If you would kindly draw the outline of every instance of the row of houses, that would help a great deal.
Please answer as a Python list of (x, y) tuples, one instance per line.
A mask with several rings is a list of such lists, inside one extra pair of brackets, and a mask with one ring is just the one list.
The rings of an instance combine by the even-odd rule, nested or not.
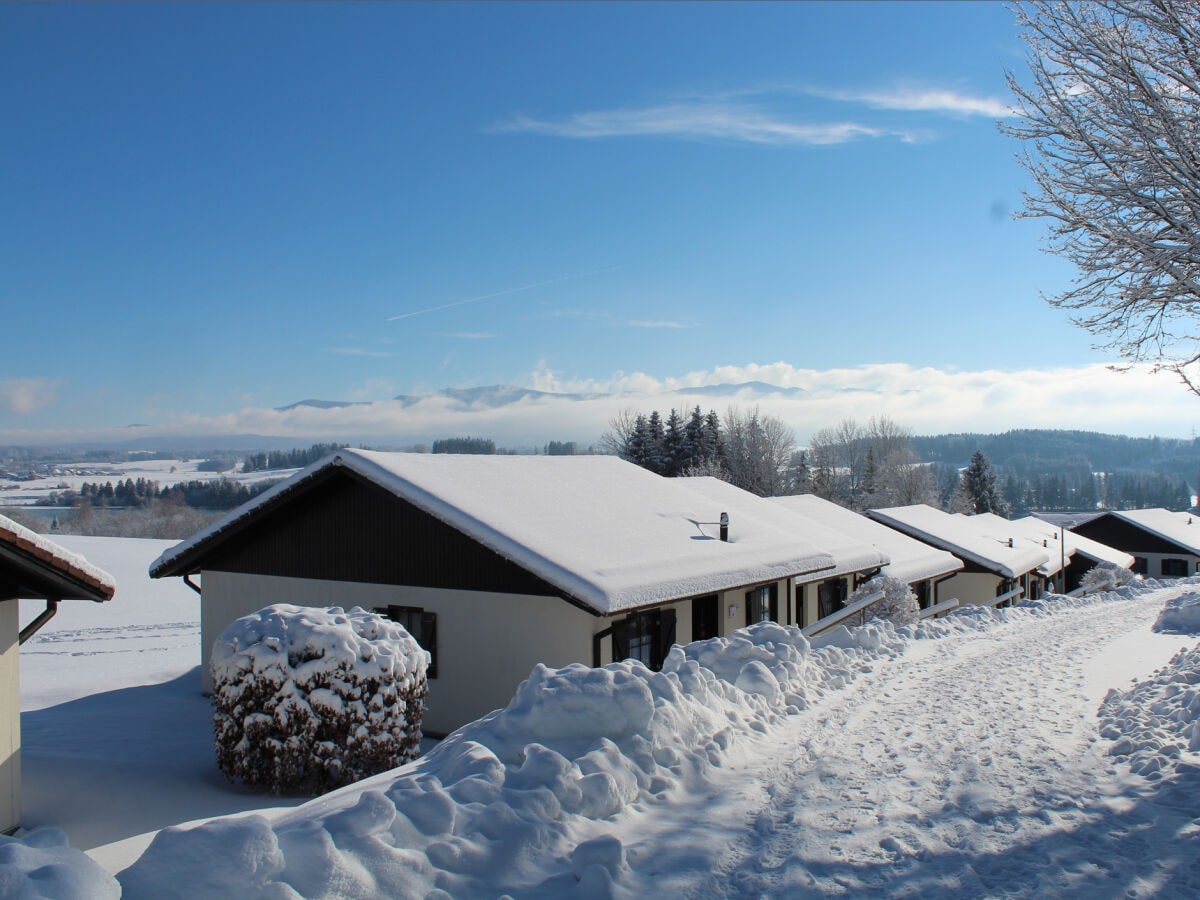
[[(854, 589), (881, 572), (910, 584), (923, 609), (953, 599), (967, 605), (1036, 597), (1053, 583), (1070, 591), (1086, 569), (1100, 561), (1160, 576), (1200, 572), (1200, 526), (1187, 514), (1156, 510), (1096, 516), (1072, 533), (1058, 523), (948, 514), (923, 505), (870, 511), (865, 517), (810, 495), (762, 499), (713, 478), (666, 479), (613, 457), (527, 457), (400, 454), (346, 449), (309, 467), (161, 555), (150, 567), (151, 578), (181, 577), (201, 596), (203, 685), (213, 641), (231, 621), (273, 603), (371, 608), (402, 622), (432, 655), (426, 731), (443, 734), (506, 703), (534, 665), (593, 664), (633, 657), (658, 668), (672, 644), (728, 634), (741, 626), (766, 621), (808, 626), (838, 611)], [(108, 601), (116, 589), (111, 577), (60, 547), (0, 516), (0, 599), (45, 598), (46, 610), (21, 630), (15, 601), (0, 604), (0, 832), (19, 825), (19, 645), (51, 616), (62, 599)]]
[[(632, 657), (658, 668), (672, 644), (727, 634), (761, 620), (808, 626), (840, 609), (854, 589), (881, 572), (910, 583), (923, 608), (951, 598), (967, 605), (1039, 596), (1061, 569), (1089, 564), (1078, 540), (1047, 523), (949, 515), (925, 506), (875, 510), (867, 518), (810, 495), (765, 500), (714, 478), (667, 479), (611, 456), (538, 457), (387, 453), (346, 449), (304, 470), (162, 555), (150, 568), (152, 578), (183, 577), (201, 595), (204, 672), (212, 643), (229, 622), (272, 603), (374, 608), (405, 624), (433, 657), (425, 730), (442, 735), (506, 703), (534, 665), (601, 664)], [(1108, 548), (1089, 557), (1129, 567), (1134, 558)]]

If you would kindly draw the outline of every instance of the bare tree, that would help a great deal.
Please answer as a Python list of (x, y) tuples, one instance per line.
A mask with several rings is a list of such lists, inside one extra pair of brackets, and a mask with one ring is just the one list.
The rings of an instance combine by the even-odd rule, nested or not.
[(770, 415), (760, 413), (758, 406), (745, 413), (735, 406), (730, 406), (724, 418), (725, 467), (731, 483), (760, 496), (776, 496), (787, 492), (787, 472), (795, 447), (794, 433), (782, 420)]
[(629, 408), (623, 408), (610, 419), (609, 428), (600, 438), (599, 445), (603, 453), (627, 457), (631, 439), (636, 429), (637, 414)]
[(1073, 313), (1073, 320), (1130, 363), (1148, 361), (1179, 376), (1193, 392), (1200, 393), (1200, 337), (1194, 328), (1200, 302), (1200, 7), (1184, 0), (1095, 0), (1085, 3), (1038, 0), (1017, 6), (1018, 24), (1027, 43), (1032, 82), (1025, 84), (1010, 72), (1007, 80), (1019, 103), (1020, 118), (1001, 126), (1003, 132), (1027, 142), (1021, 160), (1037, 187), (1026, 195), (1024, 216), (1050, 220), (1049, 250), (1070, 260), (1080, 271), (1072, 286), (1049, 302)]

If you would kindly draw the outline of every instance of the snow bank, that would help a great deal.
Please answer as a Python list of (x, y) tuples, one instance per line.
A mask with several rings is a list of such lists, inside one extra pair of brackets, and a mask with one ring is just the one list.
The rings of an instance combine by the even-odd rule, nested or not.
[(401, 625), (357, 607), (347, 612), (338, 607), (321, 609), (278, 603), (234, 621), (214, 642), (212, 661), (215, 744), (219, 768), (230, 777), (279, 792), (289, 789), (319, 793), (395, 767), (418, 756), (429, 656)]
[(0, 835), (0, 897), (24, 900), (54, 899), (63, 900), (120, 898), (121, 894), (120, 884), (98, 864), (81, 851), (70, 847), (65, 833), (56, 828), (42, 828), (19, 838)]
[(609, 822), (622, 814), (681, 792), (707, 791), (714, 768), (734, 763), (755, 735), (851, 681), (883, 659), (901, 654), (914, 641), (985, 631), (1022, 616), (1045, 616), (1130, 596), (1114, 592), (1080, 599), (1050, 595), (1029, 606), (1001, 609), (969, 607), (944, 618), (901, 627), (879, 620), (854, 629), (839, 628), (811, 643), (797, 627), (764, 623), (718, 638), (672, 648), (660, 673), (631, 660), (593, 669), (578, 664), (555, 670), (538, 665), (507, 707), (462, 728), (417, 762), (329, 794), (270, 821), (260, 816), (212, 820), (189, 830), (174, 828), (162, 830), (141, 858), (118, 876), (127, 898), (171, 897), (185, 884), (191, 894), (274, 897), (432, 897), (514, 894), (597, 897), (620, 894), (627, 852)]
[(1110, 756), (1127, 758), (1131, 771), (1150, 779), (1161, 779), (1171, 774), (1183, 763), (1200, 767), (1200, 645), (1189, 650), (1184, 648), (1151, 677), (1124, 691), (1111, 690), (1101, 705), (1100, 735), (1113, 742), (1108, 751)]
[(1200, 633), (1200, 593), (1188, 592), (1168, 600), (1153, 627), (1158, 632), (1195, 635)]

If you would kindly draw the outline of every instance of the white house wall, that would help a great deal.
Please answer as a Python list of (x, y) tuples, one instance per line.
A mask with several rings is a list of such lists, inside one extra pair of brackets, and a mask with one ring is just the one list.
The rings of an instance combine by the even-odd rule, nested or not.
[(0, 832), (9, 833), (19, 826), (21, 813), (20, 790), (20, 714), (19, 674), (19, 602), (15, 600), (0, 601), (0, 710), (4, 710), (0, 718)]
[(330, 606), (380, 608), (391, 604), (418, 607), (437, 615), (438, 678), (430, 679), (424, 729), (441, 735), (508, 703), (518, 684), (525, 679), (538, 661), (555, 668), (574, 662), (591, 663), (594, 623), (603, 621), (558, 598), (237, 574), (205, 570), (203, 577), (202, 625), (204, 689), (207, 694), (213, 688), (208, 668), (213, 642), (231, 621), (274, 603), (324, 607)]
[(960, 605), (980, 605), (994, 600), (997, 595), (997, 589), (1002, 580), (998, 575), (986, 572), (960, 572), (940, 584), (938, 590), (938, 602), (954, 598), (959, 600)]

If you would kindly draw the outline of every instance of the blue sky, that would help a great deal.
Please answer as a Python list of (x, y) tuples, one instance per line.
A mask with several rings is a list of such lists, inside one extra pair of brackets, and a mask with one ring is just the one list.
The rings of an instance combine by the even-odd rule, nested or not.
[[(1108, 357), (1039, 297), (1068, 283), (1070, 268), (1038, 250), (1043, 223), (1011, 220), (1025, 182), (1013, 142), (995, 128), (1008, 103), (1003, 70), (1025, 66), (1011, 11), (998, 4), (283, 4), (0, 4), (0, 92), (7, 136), (0, 144), (0, 290), (10, 315), (0, 373), (0, 441), (104, 434), (134, 422), (164, 430), (289, 432), (353, 439), (373, 432), (363, 422), (283, 423), (265, 411), (303, 399), (374, 401), (450, 387), (508, 384), (554, 389), (659, 393), (676, 385), (759, 378), (798, 387), (834, 372), (868, 373), (880, 388), (873, 412), (893, 415), (887, 366), (933, 373), (913, 386), (982, 374), (990, 386), (1047, 384), (1058, 373), (1100, 372)], [(1164, 375), (1146, 382), (1160, 417), (1114, 421), (1101, 430), (1190, 434), (1194, 399)], [(978, 398), (925, 410), (918, 431), (1018, 427), (1023, 409)], [(1098, 405), (1062, 389), (1047, 409), (1028, 408), (1028, 424), (1090, 425), (1078, 408)], [(531, 431), (532, 441), (554, 437), (553, 416)], [(454, 433), (500, 427), (497, 422), (464, 420)], [(560, 436), (588, 440), (582, 419)], [(404, 432), (393, 418), (373, 433)]]

